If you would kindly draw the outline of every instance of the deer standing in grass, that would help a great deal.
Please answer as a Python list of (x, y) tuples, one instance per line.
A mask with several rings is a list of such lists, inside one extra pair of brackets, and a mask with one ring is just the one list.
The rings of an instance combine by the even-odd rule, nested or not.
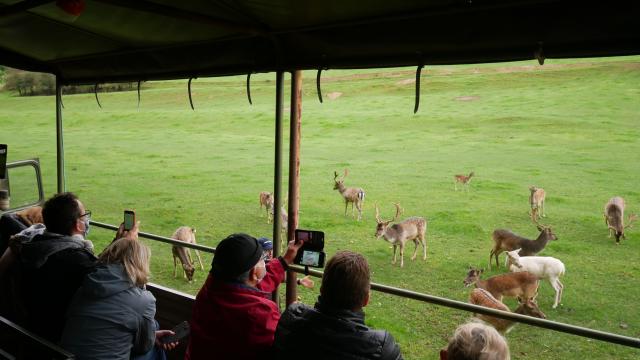
[[(487, 291), (481, 288), (477, 288), (472, 290), (469, 297), (469, 303), (502, 311), (511, 312), (507, 306), (493, 296)], [(514, 313), (545, 319), (546, 315), (540, 310), (534, 298), (521, 300), (523, 299), (518, 298), (518, 302), (519, 304)], [(476, 317), (485, 322), (491, 325), (499, 332), (503, 334), (508, 333), (517, 323), (513, 321), (482, 314), (476, 314)]]
[(385, 221), (380, 219), (378, 206), (375, 204), (377, 226), (375, 235), (377, 239), (382, 237), (393, 245), (393, 259), (392, 264), (396, 264), (396, 250), (399, 246), (401, 259), (400, 268), (404, 266), (404, 248), (406, 243), (410, 240), (414, 241), (415, 247), (411, 260), (416, 260), (418, 244), (421, 244), (423, 249), (423, 260), (427, 259), (427, 251), (425, 235), (427, 227), (427, 222), (424, 218), (418, 217), (410, 217), (399, 223), (389, 226), (389, 224), (396, 221), (402, 212), (400, 205), (396, 202), (396, 216), (391, 220)]
[(502, 274), (491, 277), (485, 280), (480, 279), (481, 275), (484, 271), (483, 269), (477, 269), (470, 266), (466, 277), (463, 282), (466, 287), (475, 284), (475, 287), (483, 289), (487, 291), (500, 302), (505, 297), (521, 298), (525, 300), (534, 300), (537, 295), (539, 284), (539, 280), (537, 276), (527, 272), (518, 272)]
[(274, 202), (274, 198), (272, 193), (271, 192), (261, 191), (259, 197), (260, 208), (261, 210), (264, 205), (267, 215), (268, 224), (269, 223), (271, 223), (273, 219)]
[(558, 259), (551, 257), (531, 256), (521, 257), (519, 256), (520, 248), (506, 253), (511, 263), (509, 270), (512, 272), (527, 272), (532, 274), (541, 279), (547, 279), (556, 292), (555, 296), (555, 300), (552, 308), (556, 308), (561, 301), (564, 286), (560, 281), (560, 277), (564, 275), (565, 271), (565, 265)]
[(624, 216), (625, 202), (622, 197), (614, 197), (609, 200), (605, 206), (604, 211), (605, 224), (608, 226), (609, 234), (609, 238), (614, 234), (616, 239), (616, 244), (620, 244), (620, 238), (626, 239), (624, 232), (626, 228), (631, 227), (632, 223), (639, 217), (634, 214), (629, 216), (628, 223), (625, 227), (624, 222)]
[(546, 217), (544, 209), (545, 200), (546, 194), (544, 189), (533, 186), (529, 187), (530, 192), (529, 201), (531, 209), (530, 217), (534, 221), (538, 220), (541, 216)]
[(357, 220), (360, 221), (362, 214), (362, 207), (365, 197), (365, 193), (363, 189), (358, 187), (344, 187), (344, 180), (348, 174), (348, 169), (345, 169), (343, 178), (338, 180), (338, 173), (334, 171), (334, 183), (335, 181), (334, 189), (339, 191), (345, 201), (345, 217), (347, 213), (348, 204), (351, 203), (352, 207), (352, 217), (354, 214), (354, 205), (358, 212), (358, 216)]
[(471, 182), (471, 178), (475, 175), (473, 171), (467, 176), (460, 174), (454, 175), (454, 187), (456, 192), (457, 190), (457, 183), (461, 183), (464, 188), (468, 191), (469, 183)]
[(495, 256), (497, 267), (500, 267), (498, 256), (505, 251), (511, 251), (517, 249), (521, 249), (521, 256), (532, 256), (537, 254), (545, 248), (549, 240), (557, 240), (557, 236), (553, 232), (551, 228), (535, 222), (537, 228), (540, 232), (539, 236), (535, 240), (531, 240), (518, 235), (506, 229), (498, 229), (493, 232), (492, 237), (494, 244), (493, 248), (490, 253), (489, 267), (491, 268), (492, 264), (492, 258)]
[[(177, 258), (181, 262), (185, 278), (190, 282), (192, 281), (194, 272), (195, 271), (194, 264), (191, 257), (191, 253), (189, 248), (173, 245), (172, 250), (174, 265), (174, 278), (177, 277)], [(196, 230), (190, 227), (182, 226), (177, 229), (172, 236), (172, 239), (182, 241), (187, 243), (196, 244), (196, 240), (195, 236)], [(199, 251), (195, 250), (201, 269), (204, 270), (202, 260)]]

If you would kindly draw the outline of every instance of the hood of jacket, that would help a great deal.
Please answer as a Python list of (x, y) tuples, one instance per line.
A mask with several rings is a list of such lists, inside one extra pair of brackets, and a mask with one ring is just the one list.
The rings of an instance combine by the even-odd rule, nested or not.
[(113, 264), (101, 264), (96, 267), (95, 271), (87, 275), (84, 280), (81, 289), (82, 292), (89, 297), (98, 298), (104, 298), (129, 289), (136, 286), (131, 283), (123, 265), (118, 263)]
[[(47, 232), (43, 229), (39, 228), (25, 234), (19, 239), (20, 245), (20, 257), (23, 264), (35, 268), (39, 268), (45, 264), (50, 256), (58, 252), (69, 249), (80, 249), (84, 248), (91, 251), (84, 239), (80, 236), (69, 236)], [(37, 225), (35, 225), (19, 233), (21, 234)]]

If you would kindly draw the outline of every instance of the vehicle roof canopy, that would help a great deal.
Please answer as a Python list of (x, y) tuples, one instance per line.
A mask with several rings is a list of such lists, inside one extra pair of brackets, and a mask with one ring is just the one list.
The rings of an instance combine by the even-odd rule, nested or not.
[(640, 54), (639, 6), (634, 2), (612, 1), (595, 3), (566, 1), (390, 0), (134, 0), (58, 0), (58, 2), (84, 2), (85, 8), (77, 18), (67, 14), (51, 0), (0, 0), (0, 63), (27, 70), (54, 73), (64, 84), (166, 79), (241, 74), (299, 69), (392, 67), (396, 66), (475, 63), (532, 59), (536, 50), (551, 58), (604, 56)]

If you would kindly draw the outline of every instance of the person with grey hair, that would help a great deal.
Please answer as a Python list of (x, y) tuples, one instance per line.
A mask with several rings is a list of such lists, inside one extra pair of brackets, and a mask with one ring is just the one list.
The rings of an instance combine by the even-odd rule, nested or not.
[(442, 350), (440, 356), (441, 360), (510, 360), (510, 353), (508, 345), (505, 339), (492, 327), (480, 322), (469, 322), (458, 327), (450, 340), (446, 350)]

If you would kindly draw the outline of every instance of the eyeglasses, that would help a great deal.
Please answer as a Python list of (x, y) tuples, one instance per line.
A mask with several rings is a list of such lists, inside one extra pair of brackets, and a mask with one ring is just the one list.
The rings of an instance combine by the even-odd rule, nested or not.
[(85, 216), (88, 218), (86, 219), (91, 219), (91, 214), (93, 213), (89, 210), (88, 210), (83, 214), (78, 217), (81, 218)]

